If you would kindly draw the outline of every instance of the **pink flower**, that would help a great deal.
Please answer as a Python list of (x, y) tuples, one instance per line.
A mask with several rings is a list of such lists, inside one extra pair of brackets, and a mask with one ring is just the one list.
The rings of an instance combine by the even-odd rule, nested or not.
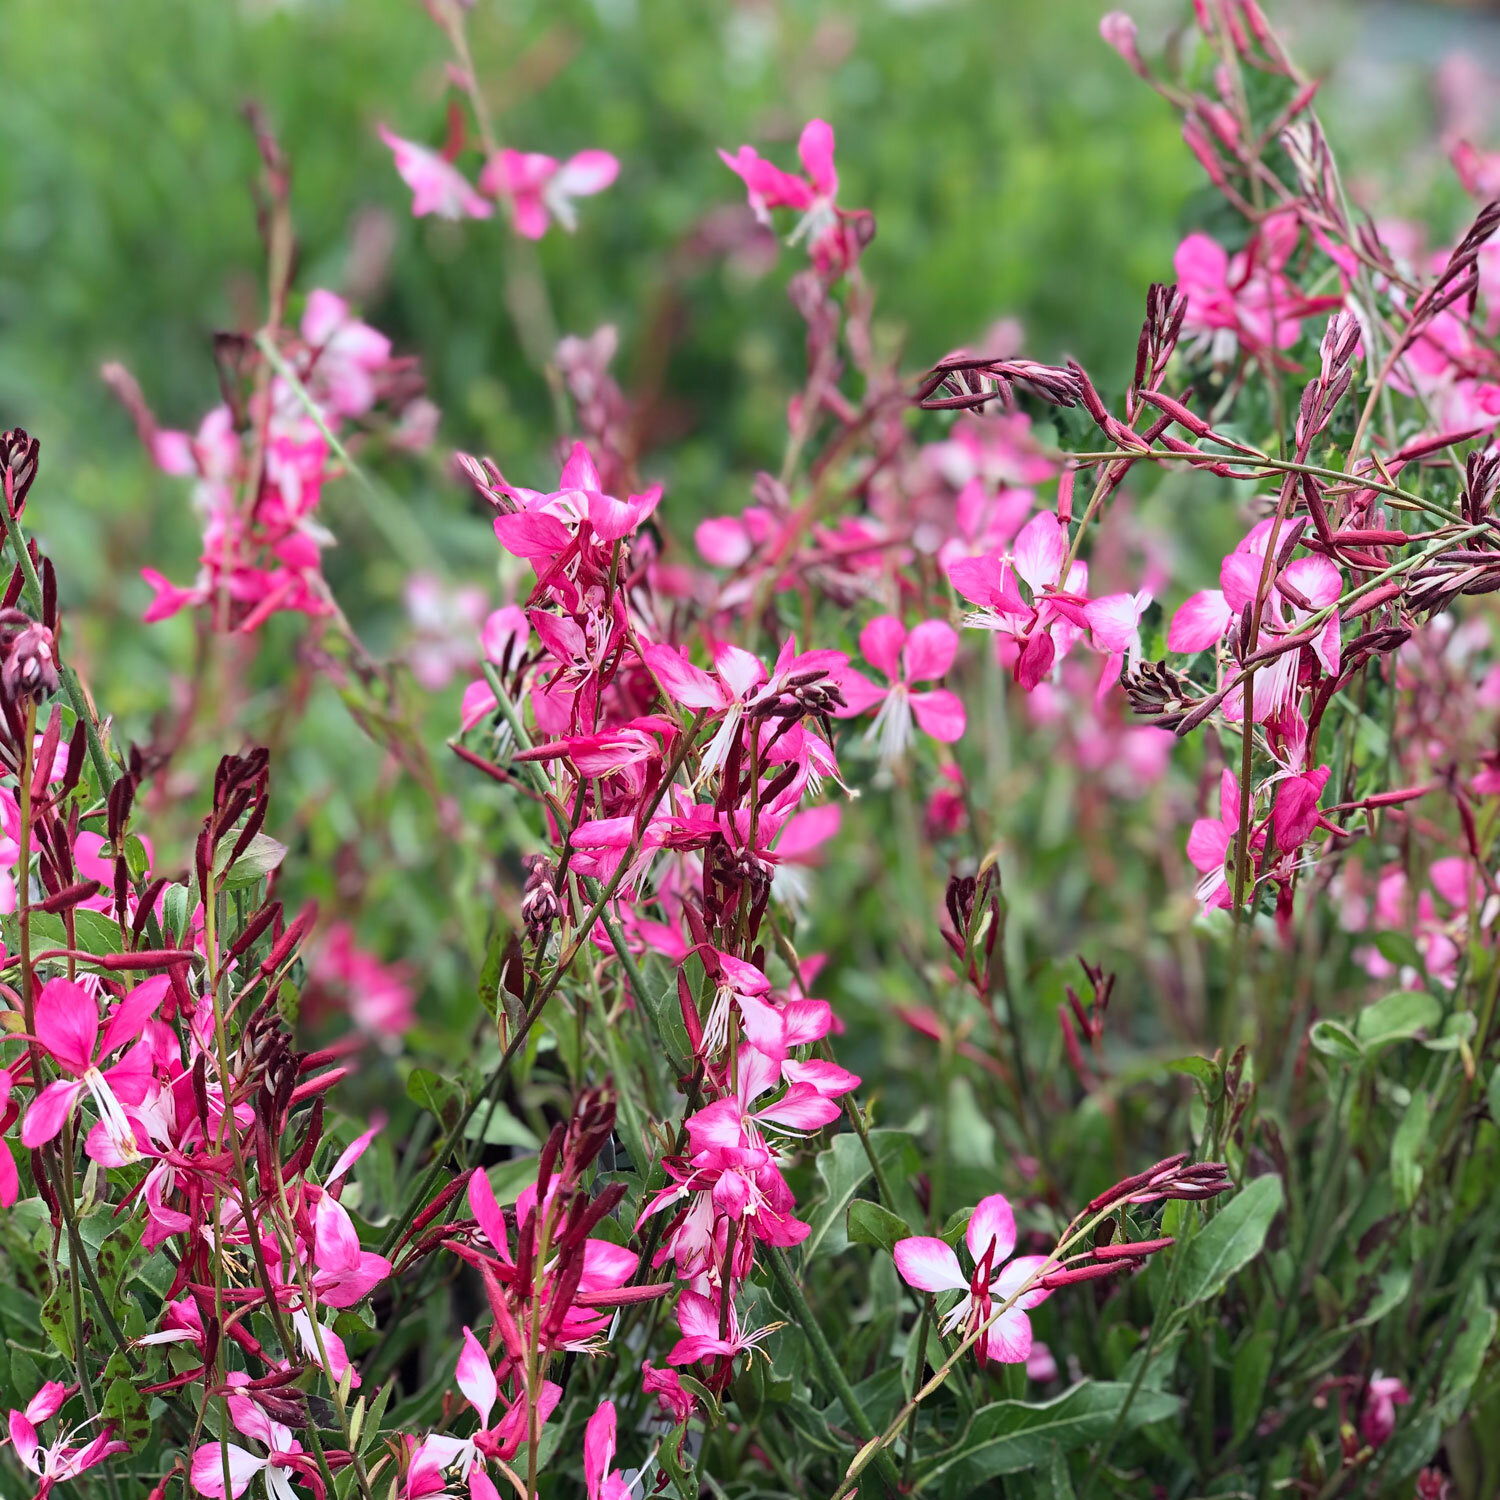
[(754, 1348), (775, 1330), (775, 1325), (744, 1333), (740, 1329), (737, 1313), (731, 1300), (722, 1326), (719, 1301), (689, 1290), (679, 1296), (677, 1315), (682, 1336), (667, 1356), (669, 1365), (687, 1365), (711, 1359), (731, 1359)]
[(57, 1382), (46, 1382), (23, 1410), (11, 1408), (8, 1419), (9, 1436), (17, 1458), (23, 1467), (40, 1479), (33, 1500), (45, 1500), (56, 1484), (73, 1479), (112, 1456), (129, 1451), (129, 1444), (111, 1439), (112, 1428), (108, 1426), (82, 1447), (71, 1445), (77, 1429), (62, 1431), (50, 1445), (43, 1446), (36, 1428), (55, 1416), (70, 1395), (70, 1389)]
[(642, 1366), (642, 1387), (645, 1392), (656, 1396), (661, 1411), (670, 1421), (679, 1426), (691, 1417), (697, 1405), (696, 1398), (683, 1387), (681, 1378), (675, 1370), (658, 1370), (647, 1359)]
[(1181, 243), (1173, 259), (1177, 281), (1188, 302), (1183, 331), (1199, 335), (1212, 346), (1216, 357), (1227, 357), (1237, 344), (1252, 353), (1274, 353), (1294, 346), (1301, 334), (1300, 318), (1341, 305), (1342, 297), (1306, 297), (1283, 272), (1301, 236), (1297, 211), (1288, 208), (1269, 214), (1244, 249), (1232, 255), (1206, 234), (1193, 233)]
[(577, 219), (573, 199), (596, 194), (611, 186), (619, 172), (619, 161), (604, 150), (584, 150), (561, 164), (552, 156), (503, 148), (487, 162), (478, 181), (482, 191), (511, 202), (515, 230), (527, 239), (541, 239), (553, 217), (568, 233), (576, 229)]
[[(233, 1424), (240, 1433), (262, 1444), (269, 1451), (263, 1457), (233, 1442), (210, 1442), (200, 1445), (191, 1456), (190, 1477), (194, 1491), (210, 1500), (238, 1500), (256, 1476), (264, 1473), (268, 1500), (298, 1500), (290, 1481), (290, 1473), (312, 1471), (314, 1466), (289, 1428), (270, 1419), (252, 1400), (243, 1396), (231, 1396), (228, 1403)], [(227, 1496), (225, 1485), (225, 1468), (229, 1471)]]
[(432, 214), (449, 219), (459, 219), (466, 216), (482, 219), (491, 217), (493, 205), (471, 186), (465, 177), (438, 153), (395, 135), (382, 124), (378, 128), (378, 134), (393, 154), (397, 171), (413, 193), (412, 213), (416, 218)]
[[(1014, 638), (1020, 648), (1013, 668), (1017, 682), (1029, 693), (1051, 672), (1053, 666), (1089, 628), (1086, 563), (1073, 562), (1064, 587), (1061, 577), (1069, 549), (1068, 530), (1053, 512), (1040, 512), (1018, 533), (1011, 551), (978, 558), (958, 558), (949, 563), (949, 580), (957, 591), (981, 606), (963, 621), (969, 627), (993, 630)], [(1019, 576), (1031, 592), (1030, 602), (1023, 598), (1016, 581)]]
[(616, 1441), (616, 1410), (612, 1401), (605, 1399), (586, 1424), (584, 1443), (584, 1470), (588, 1500), (629, 1500), (631, 1488), (612, 1468)]
[[(972, 1333), (992, 1317), (995, 1303), (1009, 1302), (1048, 1260), (1041, 1255), (1010, 1258), (1017, 1237), (1013, 1211), (1004, 1195), (994, 1194), (982, 1199), (970, 1217), (965, 1240), (976, 1265), (972, 1276), (964, 1276), (955, 1251), (940, 1238), (921, 1236), (897, 1241), (893, 1253), (898, 1271), (909, 1285), (927, 1292), (961, 1291), (964, 1295), (943, 1315), (942, 1330), (945, 1336), (962, 1326)], [(1018, 1297), (1013, 1306), (993, 1321), (978, 1346), (980, 1362), (1025, 1363), (1033, 1348), (1032, 1327), (1026, 1311), (1038, 1305), (1051, 1294), (1035, 1286)]]
[(171, 984), (163, 975), (138, 985), (112, 1012), (101, 1040), (97, 1001), (79, 985), (66, 979), (52, 979), (42, 989), (35, 1006), (36, 1041), (70, 1077), (49, 1083), (31, 1103), (22, 1124), (21, 1140), (29, 1150), (55, 1138), (85, 1091), (94, 1099), (105, 1134), (117, 1157), (126, 1162), (138, 1159), (141, 1153), (132, 1123), (123, 1106), (142, 1104), (152, 1077), (149, 1050), (139, 1044), (106, 1070), (99, 1065), (104, 1058), (134, 1042), (161, 1003)]
[[(1198, 819), (1192, 824), (1187, 843), (1187, 855), (1201, 877), (1196, 889), (1197, 897), (1205, 910), (1232, 906), (1232, 886), (1226, 864), (1238, 842), (1240, 793), (1238, 780), (1232, 771), (1225, 769), (1221, 775), (1219, 818)], [(1251, 850), (1264, 847), (1264, 832), (1256, 832), (1251, 839)]]
[(881, 763), (888, 767), (903, 758), (911, 738), (913, 722), (934, 739), (949, 744), (961, 738), (965, 727), (965, 711), (959, 698), (946, 688), (912, 691), (912, 684), (937, 681), (950, 670), (958, 645), (957, 633), (943, 620), (926, 620), (908, 631), (898, 618), (884, 614), (868, 622), (859, 635), (864, 657), (890, 680), (890, 686), (882, 689), (851, 667), (839, 673), (838, 681), (846, 702), (838, 717), (853, 717), (880, 705), (867, 737), (879, 741)]
[(1361, 1436), (1373, 1447), (1380, 1447), (1391, 1437), (1396, 1425), (1395, 1406), (1409, 1404), (1411, 1397), (1400, 1378), (1383, 1376), (1377, 1371), (1367, 1387), (1359, 1421)]
[(390, 367), (392, 351), (390, 339), (352, 316), (344, 299), (325, 289), (316, 289), (309, 294), (300, 327), (302, 337), (315, 353), (314, 361), (305, 383), (326, 409), (337, 416), (354, 417), (368, 412), (378, 399), (374, 377)]
[(789, 207), (801, 215), (789, 242), (806, 240), (817, 268), (826, 273), (843, 272), (853, 263), (872, 229), (868, 213), (839, 211), (834, 204), (839, 182), (834, 164), (834, 133), (829, 123), (815, 118), (805, 126), (798, 141), (798, 153), (807, 177), (785, 172), (744, 144), (733, 156), (720, 149), (720, 158), (745, 183), (749, 204), (757, 219), (769, 227), (771, 209)]

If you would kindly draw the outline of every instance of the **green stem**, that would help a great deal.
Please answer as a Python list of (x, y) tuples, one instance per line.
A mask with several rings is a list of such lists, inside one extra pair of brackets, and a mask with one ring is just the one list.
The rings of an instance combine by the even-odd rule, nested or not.
[[(782, 1251), (768, 1246), (767, 1256), (773, 1279), (807, 1338), (813, 1357), (830, 1389), (842, 1404), (857, 1433), (867, 1445), (878, 1442), (876, 1431), (863, 1410), (843, 1369), (828, 1343)], [(900, 1493), (900, 1476), (893, 1460), (883, 1446), (875, 1450), (874, 1460), (881, 1475), (893, 1493)]]

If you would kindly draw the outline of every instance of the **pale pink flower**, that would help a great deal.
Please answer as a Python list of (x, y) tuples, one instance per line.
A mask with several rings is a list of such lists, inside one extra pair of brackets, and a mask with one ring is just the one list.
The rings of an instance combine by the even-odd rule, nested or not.
[(965, 1240), (976, 1266), (971, 1276), (964, 1275), (955, 1252), (943, 1239), (923, 1235), (897, 1241), (893, 1253), (898, 1271), (909, 1285), (932, 1294), (959, 1290), (963, 1295), (942, 1316), (941, 1328), (945, 1336), (962, 1327), (971, 1332), (989, 1322), (997, 1305), (1018, 1297), (1013, 1306), (989, 1323), (988, 1330), (977, 1346), (981, 1362), (1023, 1363), (1030, 1357), (1034, 1343), (1028, 1311), (1051, 1295), (1038, 1285), (1017, 1296), (1021, 1289), (1048, 1261), (1043, 1255), (1010, 1258), (1016, 1243), (1016, 1224), (1011, 1206), (1004, 1196), (996, 1193), (981, 1200), (970, 1217)]
[(879, 743), (881, 764), (889, 767), (904, 757), (915, 725), (941, 743), (953, 743), (963, 736), (966, 720), (964, 706), (954, 693), (944, 688), (914, 689), (916, 684), (937, 682), (951, 669), (958, 645), (957, 633), (943, 620), (926, 620), (909, 631), (897, 617), (883, 614), (868, 622), (860, 633), (860, 647), (865, 658), (888, 678), (889, 686), (881, 688), (851, 667), (840, 671), (838, 681), (846, 706), (837, 711), (839, 717), (854, 717), (879, 707), (866, 737)]
[(553, 218), (568, 232), (576, 230), (577, 216), (573, 199), (596, 194), (608, 188), (618, 176), (619, 162), (611, 153), (601, 150), (584, 150), (561, 163), (551, 156), (503, 148), (488, 160), (478, 181), (482, 191), (510, 202), (516, 231), (527, 239), (541, 239)]
[(466, 217), (485, 219), (492, 215), (493, 207), (450, 162), (437, 152), (395, 135), (382, 124), (378, 128), (378, 134), (393, 154), (397, 171), (413, 193), (412, 213), (416, 217), (432, 215), (454, 220)]

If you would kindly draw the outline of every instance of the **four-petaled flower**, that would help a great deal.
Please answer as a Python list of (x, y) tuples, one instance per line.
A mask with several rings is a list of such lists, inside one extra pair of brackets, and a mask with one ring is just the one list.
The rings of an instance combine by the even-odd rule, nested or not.
[[(1048, 1262), (1045, 1256), (1010, 1257), (1016, 1242), (1016, 1224), (1011, 1206), (1004, 1196), (996, 1193), (981, 1200), (971, 1216), (964, 1236), (975, 1265), (972, 1274), (965, 1277), (955, 1251), (941, 1238), (922, 1236), (899, 1240), (892, 1249), (897, 1267), (904, 1280), (916, 1289), (936, 1293), (959, 1291), (963, 1294), (943, 1316), (941, 1328), (946, 1335), (963, 1326), (970, 1334), (989, 1325), (976, 1345), (980, 1362), (1022, 1363), (1029, 1357), (1034, 1339), (1027, 1312), (1051, 1295), (1038, 1285), (1022, 1291)], [(1008, 1302), (1013, 1304), (995, 1317), (994, 1313)]]

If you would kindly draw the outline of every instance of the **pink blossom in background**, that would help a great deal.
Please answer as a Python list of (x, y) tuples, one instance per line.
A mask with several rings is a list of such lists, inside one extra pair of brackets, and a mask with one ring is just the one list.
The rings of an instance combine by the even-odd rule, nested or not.
[(885, 675), (890, 685), (882, 689), (852, 667), (843, 669), (838, 677), (846, 706), (837, 711), (840, 717), (854, 717), (879, 709), (866, 737), (878, 743), (882, 765), (892, 766), (906, 755), (914, 725), (940, 743), (952, 743), (962, 737), (966, 723), (963, 704), (953, 692), (942, 688), (914, 689), (914, 685), (939, 681), (950, 670), (958, 648), (958, 634), (943, 620), (926, 620), (909, 630), (895, 616), (880, 616), (866, 623), (859, 636), (863, 657)]
[(541, 239), (554, 218), (565, 231), (573, 232), (578, 224), (574, 199), (594, 195), (607, 189), (618, 177), (619, 162), (612, 154), (601, 150), (584, 150), (563, 162), (546, 155), (503, 148), (485, 164), (478, 181), (482, 191), (510, 203), (516, 232), (529, 239)]
[(328, 929), (309, 968), (309, 981), (346, 1011), (358, 1029), (367, 1036), (385, 1042), (397, 1042), (415, 1023), (415, 997), (409, 973), (403, 964), (385, 964), (356, 945), (350, 925), (336, 922)]
[(473, 187), (463, 175), (439, 153), (395, 135), (382, 124), (377, 127), (379, 136), (393, 154), (397, 171), (413, 193), (412, 212), (416, 218), (431, 215), (454, 220), (466, 217), (485, 219), (493, 214), (493, 204)]

